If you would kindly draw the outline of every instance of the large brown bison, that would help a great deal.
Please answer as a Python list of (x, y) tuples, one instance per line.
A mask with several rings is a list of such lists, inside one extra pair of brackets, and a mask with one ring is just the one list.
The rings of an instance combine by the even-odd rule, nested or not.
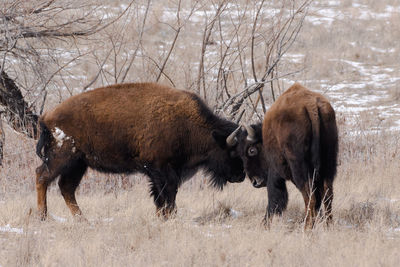
[(41, 134), (37, 146), (37, 154), (44, 162), (36, 171), (37, 175), (36, 182), (38, 211), (42, 219), (46, 218), (47, 211), (46, 198), (47, 187), (56, 177), (60, 176), (58, 184), (66, 203), (73, 215), (82, 215), (75, 198), (75, 191), (88, 167), (104, 172), (113, 173), (129, 173), (140, 172), (146, 174), (150, 179), (150, 190), (156, 206), (158, 214), (167, 218), (175, 209), (175, 198), (179, 185), (192, 176), (200, 167), (211, 175), (211, 183), (220, 189), (228, 182), (242, 182), (245, 176), (241, 159), (235, 152), (236, 142), (234, 135), (237, 124), (218, 117), (210, 110), (198, 96), (190, 92), (179, 90), (153, 83), (133, 83), (115, 85), (86, 92), (72, 97), (59, 105), (53, 110), (44, 114), (40, 119)]
[(290, 179), (300, 191), (304, 199), (306, 215), (306, 228), (312, 228), (323, 201), (325, 206), (326, 218), (329, 223), (332, 219), (333, 182), (336, 174), (338, 146), (338, 134), (334, 110), (326, 98), (319, 94), (311, 91), (296, 83), (280, 96), (266, 113), (262, 124), (246, 126), (246, 131), (238, 132), (238, 150), (243, 161), (244, 167), (255, 188), (267, 186), (268, 196), (268, 206), (264, 221), (268, 225), (273, 214), (281, 214), (288, 204), (288, 194), (285, 182)]

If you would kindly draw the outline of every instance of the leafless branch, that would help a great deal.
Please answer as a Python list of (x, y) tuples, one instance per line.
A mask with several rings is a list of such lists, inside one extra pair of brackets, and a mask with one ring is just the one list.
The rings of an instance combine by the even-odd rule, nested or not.
[(100, 75), (100, 74), (103, 70), (104, 65), (108, 59), (111, 54), (111, 53), (113, 50), (113, 48), (111, 48), (107, 54), (105, 58), (101, 64), (100, 63), (99, 70), (92, 80), (88, 84), (83, 87), (82, 91), (86, 91), (91, 85), (93, 85)]
[[(259, 19), (261, 15), (261, 11), (265, 2), (264, 0), (257, 6), (252, 28), (250, 51), (252, 72), (253, 78), (255, 82), (249, 86), (246, 86), (244, 90), (233, 96), (221, 106), (222, 110), (226, 110), (229, 106), (232, 106), (230, 113), (233, 118), (244, 102), (248, 98), (256, 92), (260, 93), (256, 101), (255, 106), (257, 106), (260, 100), (264, 113), (266, 109), (262, 92), (266, 83), (271, 83), (271, 90), (273, 90), (273, 81), (277, 81), (281, 77), (287, 76), (286, 74), (273, 76), (273, 72), (281, 60), (283, 55), (289, 50), (295, 41), (302, 27), (307, 10), (308, 7), (311, 1), (306, 0), (297, 8), (294, 7), (294, 1), (290, 7), (282, 6), (281, 11), (276, 18), (281, 22), (276, 25), (280, 26), (276, 29), (272, 29), (277, 33), (270, 36), (272, 37), (265, 41), (264, 45), (266, 50), (265, 63), (265, 69), (260, 78), (259, 77), (256, 70), (255, 55), (255, 49), (256, 31)], [(287, 16), (283, 14), (289, 10), (290, 14)], [(273, 98), (275, 98), (275, 92), (271, 91)], [(257, 110), (254, 106), (253, 111)]]
[(204, 69), (204, 58), (206, 50), (206, 48), (210, 41), (210, 39), (214, 25), (218, 18), (224, 10), (227, 1), (225, 0), (221, 1), (217, 7), (215, 14), (211, 20), (212, 21), (208, 22), (207, 17), (208, 16), (204, 16), (206, 17), (205, 27), (203, 32), (201, 53), (199, 67), (197, 81), (197, 94), (198, 92), (200, 95), (201, 85), (203, 82), (203, 96), (206, 100), (205, 82), (204, 75), (205, 74)]
[(142, 43), (143, 36), (147, 18), (148, 18), (148, 13), (150, 8), (151, 0), (148, 0), (147, 3), (143, 18), (143, 19), (139, 32), (139, 36), (135, 50), (129, 62), (129, 63), (124, 72), (124, 74), (122, 77), (121, 82), (124, 82), (130, 69), (131, 69), (132, 65), (135, 60), (140, 47)]
[(157, 83), (158, 82), (161, 76), (161, 75), (164, 71), (165, 67), (172, 52), (172, 51), (174, 48), (180, 32), (182, 28), (181, 22), (180, 19), (181, 4), (181, 0), (179, 0), (178, 5), (176, 17), (177, 17), (177, 29), (173, 29), (175, 30), (175, 35), (172, 43), (165, 59), (164, 60), (163, 64), (161, 66), (160, 71), (156, 79)]

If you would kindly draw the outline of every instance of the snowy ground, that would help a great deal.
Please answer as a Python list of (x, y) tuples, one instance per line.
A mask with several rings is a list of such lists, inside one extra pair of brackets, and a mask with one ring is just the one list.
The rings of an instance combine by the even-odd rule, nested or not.
[[(400, 131), (400, 101), (398, 97), (400, 93), (400, 61), (395, 62), (386, 59), (399, 59), (400, 49), (398, 42), (390, 39), (391, 29), (400, 27), (400, 3), (396, 2), (384, 3), (379, 7), (379, 11), (375, 11), (374, 7), (360, 0), (352, 2), (346, 6), (344, 1), (315, 1), (309, 11), (304, 27), (322, 27), (328, 32), (328, 37), (338, 44), (332, 46), (333, 51), (326, 51), (327, 56), (323, 62), (332, 66), (332, 76), (322, 77), (315, 79), (304, 79), (300, 76), (287, 82), (299, 81), (308, 84), (326, 95), (333, 103), (335, 110), (356, 126), (360, 116), (367, 115), (371, 121), (370, 130), (383, 130)], [(288, 61), (300, 65), (306, 61), (305, 55), (296, 51), (291, 51), (283, 58)], [(341, 29), (336, 35), (335, 27), (345, 24), (349, 27)], [(338, 69), (346, 74), (335, 78), (334, 72)], [(343, 36), (349, 36), (348, 40), (342, 41)], [(325, 51), (319, 49), (316, 53), (324, 53)], [(363, 52), (366, 56), (359, 56)], [(386, 37), (390, 41), (384, 41)], [(304, 33), (308, 30), (304, 28)], [(390, 33), (385, 33), (385, 29)], [(393, 95), (397, 95), (397, 100)]]

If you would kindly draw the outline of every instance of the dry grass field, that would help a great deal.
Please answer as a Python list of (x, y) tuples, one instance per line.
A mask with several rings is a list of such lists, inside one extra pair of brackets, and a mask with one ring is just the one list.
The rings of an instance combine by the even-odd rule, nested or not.
[(275, 219), (270, 230), (266, 230), (260, 225), (267, 201), (266, 189), (254, 189), (248, 181), (228, 186), (221, 192), (205, 186), (201, 173), (180, 188), (177, 198), (178, 212), (177, 217), (165, 222), (155, 216), (155, 208), (149, 195), (146, 179), (140, 176), (116, 177), (90, 172), (78, 189), (77, 199), (90, 223), (75, 222), (72, 218), (56, 186), (52, 187), (48, 198), (50, 217), (46, 222), (39, 221), (35, 215), (35, 196), (33, 179), (34, 167), (38, 162), (32, 151), (33, 143), (19, 140), (7, 145), (6, 152), (8, 158), (2, 171), (0, 211), (0, 266), (124, 266), (128, 265), (145, 266), (315, 266), (396, 266), (400, 259), (398, 252), (400, 236), (400, 151), (399, 136), (384, 132), (359, 138), (341, 138), (341, 162), (335, 184), (334, 223), (328, 229), (322, 221), (310, 232), (303, 232), (303, 203), (300, 193), (293, 186), (289, 186), (289, 206), (282, 218)]
[[(336, 110), (340, 134), (340, 147), (338, 173), (334, 184), (333, 223), (328, 229), (322, 221), (310, 232), (303, 231), (304, 204), (300, 192), (289, 182), (289, 205), (282, 217), (274, 219), (271, 229), (265, 230), (261, 223), (267, 204), (267, 190), (253, 188), (248, 180), (240, 184), (230, 184), (221, 192), (208, 186), (206, 177), (200, 172), (180, 188), (177, 197), (178, 212), (175, 218), (164, 222), (155, 215), (155, 207), (149, 194), (146, 177), (139, 175), (110, 175), (89, 171), (77, 191), (77, 201), (89, 222), (74, 221), (55, 183), (48, 194), (49, 219), (43, 223), (36, 218), (35, 168), (41, 163), (34, 152), (35, 142), (13, 131), (9, 126), (5, 126), (6, 140), (3, 165), (0, 169), (0, 266), (261, 266), (398, 266), (400, 262), (400, 44), (400, 3), (394, 0), (376, 1), (363, 0), (353, 1), (314, 1), (297, 40), (282, 60), (280, 68), (297, 72), (280, 80), (276, 87), (279, 93), (294, 81), (298, 81), (328, 97)], [(194, 60), (189, 47), (172, 56), (167, 70), (177, 86), (184, 88), (192, 82)], [(75, 92), (91, 79), (93, 62), (88, 61), (74, 67), (79, 68), (69, 82), (68, 93), (55, 86), (48, 99), (46, 110)], [(144, 64), (137, 64), (138, 81), (145, 80), (146, 72), (154, 79), (154, 68), (139, 70)], [(158, 43), (163, 37), (153, 22), (154, 37), (143, 41)], [(164, 12), (160, 1), (155, 1), (152, 14)], [(179, 43), (189, 42), (192, 35), (185, 33)], [(266, 95), (267, 104), (273, 101)], [(79, 73), (87, 74), (79, 79)]]

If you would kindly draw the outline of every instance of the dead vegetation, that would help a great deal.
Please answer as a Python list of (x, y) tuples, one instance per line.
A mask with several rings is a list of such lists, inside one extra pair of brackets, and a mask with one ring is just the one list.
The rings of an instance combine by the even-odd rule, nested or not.
[[(177, 196), (178, 213), (175, 219), (164, 222), (155, 217), (153, 204), (148, 194), (148, 185), (145, 176), (106, 175), (89, 171), (78, 189), (77, 199), (90, 223), (78, 223), (73, 221), (55, 183), (49, 193), (50, 219), (40, 223), (35, 216), (36, 206), (34, 172), (39, 161), (34, 152), (35, 143), (4, 123), (5, 138), (3, 166), (0, 171), (0, 266), (128, 265), (175, 266), (189, 265), (234, 266), (378, 266), (397, 266), (399, 261), (398, 244), (400, 237), (400, 135), (395, 127), (399, 120), (399, 43), (399, 10), (388, 13), (388, 6), (400, 10), (399, 4), (394, 0), (376, 1), (361, 0), (354, 1), (313, 1), (294, 43), (265, 81), (261, 100), (258, 89), (242, 103), (236, 114), (236, 119), (244, 109), (243, 122), (257, 121), (263, 112), (262, 98), (266, 106), (295, 80), (326, 95), (337, 111), (340, 134), (340, 163), (334, 187), (335, 195), (333, 206), (334, 224), (328, 229), (321, 221), (310, 234), (303, 231), (303, 201), (297, 190), (289, 184), (289, 207), (281, 218), (275, 218), (270, 230), (266, 231), (261, 224), (267, 201), (266, 190), (252, 188), (249, 182), (228, 186), (222, 193), (208, 187), (202, 174), (182, 186)], [(39, 49), (42, 44), (37, 40), (29, 45), (52, 56), (30, 58), (42, 76), (39, 80), (24, 62), (27, 58), (13, 58), (10, 51), (6, 52), (4, 69), (16, 81), (24, 96), (35, 112), (49, 109), (64, 99), (83, 90), (117, 82), (154, 80), (199, 92), (216, 111), (231, 116), (230, 110), (244, 97), (247, 88), (254, 89), (255, 80), (262, 81), (263, 76), (279, 54), (276, 46), (267, 46), (274, 40), (280, 40), (270, 23), (272, 15), (280, 14), (281, 1), (264, 1), (263, 13), (255, 20), (261, 1), (210, 1), (135, 1), (117, 22), (87, 38), (55, 39), (47, 42), (51, 49)], [(104, 19), (123, 13), (129, 2), (121, 1), (101, 3), (93, 1)], [(326, 20), (324, 15), (326, 10), (333, 10), (333, 19)], [(223, 106), (237, 94), (226, 111)], [(299, 25), (303, 12), (294, 24)], [(272, 7), (276, 7), (277, 13), (270, 13)], [(251, 56), (252, 39), (255, 48)], [(289, 8), (291, 1), (284, 1)]]

